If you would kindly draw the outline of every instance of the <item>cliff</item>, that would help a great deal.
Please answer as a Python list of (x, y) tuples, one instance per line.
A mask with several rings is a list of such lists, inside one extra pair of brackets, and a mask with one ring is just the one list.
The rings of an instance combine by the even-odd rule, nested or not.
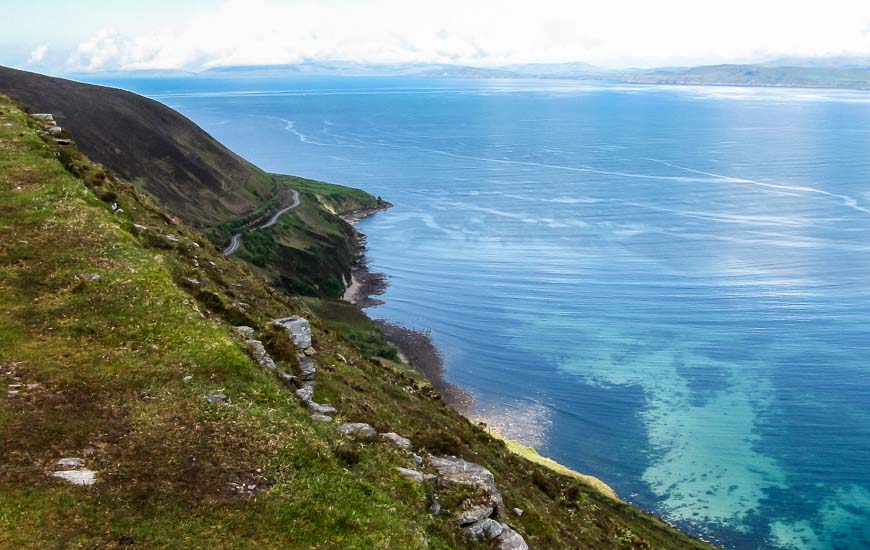
[[(80, 134), (63, 137), (52, 118), (31, 116), (7, 98), (0, 97), (0, 391), (0, 547), (192, 547), (457, 548), (461, 547), (540, 548), (700, 548), (706, 546), (582, 481), (510, 452), (505, 444), (443, 404), (428, 382), (410, 366), (390, 360), (378, 345), (363, 349), (353, 342), (377, 340), (378, 329), (356, 310), (323, 297), (304, 298), (277, 290), (256, 266), (228, 258), (197, 229), (168, 215), (158, 196), (79, 152)], [(295, 210), (281, 230), (302, 239), (316, 219), (331, 221), (331, 210), (357, 192), (296, 181), (311, 220), (297, 227)]]

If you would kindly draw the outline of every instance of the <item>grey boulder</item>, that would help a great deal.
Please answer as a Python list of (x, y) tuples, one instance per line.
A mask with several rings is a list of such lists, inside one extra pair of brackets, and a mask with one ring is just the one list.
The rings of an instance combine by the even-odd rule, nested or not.
[(441, 477), (442, 485), (459, 484), (483, 488), (488, 493), (492, 503), (498, 508), (503, 504), (503, 500), (498, 490), (492, 473), (482, 466), (451, 456), (434, 456), (429, 459), (431, 465), (437, 470)]
[(389, 432), (387, 433), (381, 433), (379, 436), (381, 440), (387, 441), (401, 448), (405, 448), (406, 449), (411, 447), (411, 441), (393, 432)]
[(498, 550), (529, 550), (529, 547), (522, 536), (507, 525), (503, 523), (501, 523), (502, 532), (496, 539)]
[(364, 423), (344, 423), (339, 428), (339, 433), (364, 441), (374, 441), (378, 436), (378, 432), (368, 424)]
[(465, 528), (466, 535), (474, 541), (493, 540), (503, 534), (504, 530), (503, 525), (489, 518), (484, 518)]
[(488, 518), (492, 515), (494, 510), (492, 507), (484, 506), (476, 506), (468, 510), (464, 511), (457, 516), (458, 523), (463, 526), (476, 523), (486, 518)]
[(308, 401), (307, 405), (309, 409), (312, 413), (326, 415), (334, 415), (337, 411), (333, 406), (326, 404), (319, 404), (312, 401)]
[(284, 318), (273, 320), (274, 325), (284, 328), (290, 337), (297, 349), (303, 350), (312, 346), (312, 335), (309, 321), (304, 318), (297, 316), (292, 316)]

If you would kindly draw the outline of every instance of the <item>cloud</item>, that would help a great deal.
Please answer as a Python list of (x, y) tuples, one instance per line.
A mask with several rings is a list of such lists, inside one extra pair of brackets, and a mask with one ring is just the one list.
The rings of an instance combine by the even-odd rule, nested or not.
[(38, 46), (32, 50), (28, 59), (27, 64), (29, 65), (36, 64), (42, 62), (46, 55), (48, 51), (48, 45), (43, 44)]
[(706, 62), (749, 59), (778, 55), (870, 54), (870, 3), (850, 0), (830, 0), (823, 5), (779, 0), (736, 0), (714, 3), (682, 0), (583, 2), (572, 0), (539, 0), (533, 3), (520, 0), (444, 0), (426, 3), (397, 0), (297, 0), (291, 3), (274, 0), (227, 0), (216, 9), (152, 32), (127, 33), (105, 29), (78, 46), (68, 60), (68, 70), (201, 68), (231, 65), (296, 63), (303, 60), (327, 60), (390, 63), (422, 62), (491, 65), (512, 63), (584, 61), (614, 65)]

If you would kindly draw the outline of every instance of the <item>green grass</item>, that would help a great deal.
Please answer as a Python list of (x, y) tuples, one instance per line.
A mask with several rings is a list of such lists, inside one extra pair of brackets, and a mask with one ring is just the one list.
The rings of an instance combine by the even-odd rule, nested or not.
[(320, 204), (334, 214), (341, 214), (366, 208), (375, 208), (378, 204), (377, 198), (364, 191), (359, 189), (286, 175), (274, 175), (279, 185), (285, 185), (314, 196)]
[[(508, 506), (526, 510), (522, 518), (505, 518), (536, 548), (699, 548), (706, 547), (634, 508), (603, 495), (587, 484), (511, 453), (504, 444), (442, 403), (432, 388), (412, 368), (361, 350), (346, 327), (371, 335), (371, 325), (329, 301), (294, 298), (273, 289), (243, 262), (226, 260), (202, 235), (164, 215), (147, 197), (74, 152), (47, 145), (36, 135), (32, 120), (0, 97), (0, 379), (0, 548), (110, 548), (134, 542), (140, 547), (387, 548), (452, 548), (468, 546), (450, 516), (468, 495), (453, 490), (443, 496), (448, 514), (429, 515), (427, 489), (400, 476), (394, 467), (414, 465), (405, 453), (387, 444), (361, 444), (339, 438), (332, 425), (314, 424), (292, 394), (250, 359), (232, 325), (242, 323), (258, 328), (270, 353), (286, 371), (296, 368), (293, 350), (283, 333), (268, 330), (270, 319), (297, 313), (311, 318), (319, 368), (316, 400), (337, 406), (340, 421), (362, 421), (410, 437), (419, 453), (453, 453), (492, 469)], [(93, 487), (74, 487), (47, 476), (57, 458), (81, 456), (100, 478)], [(8, 396), (7, 383), (40, 384), (14, 397)], [(217, 390), (229, 397), (229, 404), (211, 404), (204, 396)], [(238, 483), (257, 487), (244, 495), (231, 487)], [(111, 202), (121, 207), (124, 213), (112, 213)]]

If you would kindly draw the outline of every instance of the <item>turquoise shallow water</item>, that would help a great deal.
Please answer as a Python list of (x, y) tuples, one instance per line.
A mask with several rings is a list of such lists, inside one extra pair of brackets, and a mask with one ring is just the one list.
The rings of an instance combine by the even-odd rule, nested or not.
[(573, 468), (601, 477), (627, 499), (702, 537), (736, 548), (870, 548), (870, 110), (870, 94), (856, 92), (619, 86), (566, 82), (323, 78), (237, 81), (193, 78), (113, 82), (176, 107), (239, 153), (266, 169), (367, 188), (395, 203), (396, 208), (362, 222), (373, 267), (388, 274), (392, 285), (372, 315), (430, 330), (444, 355), (448, 379), (474, 392), (479, 413), (503, 430)]

